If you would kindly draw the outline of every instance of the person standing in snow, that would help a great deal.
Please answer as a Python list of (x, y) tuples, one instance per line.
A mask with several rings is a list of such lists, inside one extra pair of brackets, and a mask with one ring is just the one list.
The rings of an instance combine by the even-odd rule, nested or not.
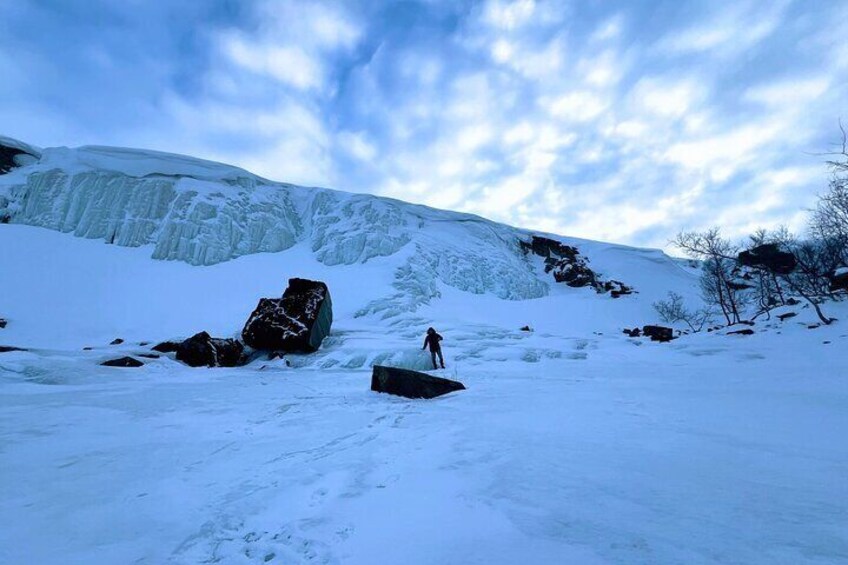
[(429, 345), (434, 370), (439, 368), (436, 363), (436, 356), (438, 355), (442, 370), (445, 366), (441, 349), (440, 342), (443, 338), (431, 326), (427, 331), (427, 333), (422, 350), (426, 349)]

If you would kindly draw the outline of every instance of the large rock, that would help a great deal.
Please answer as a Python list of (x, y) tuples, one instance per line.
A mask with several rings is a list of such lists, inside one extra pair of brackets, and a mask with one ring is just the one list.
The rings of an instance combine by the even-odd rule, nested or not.
[(206, 366), (211, 367), (232, 367), (240, 365), (244, 348), (240, 341), (232, 339), (213, 338), (206, 332), (201, 332), (180, 343), (176, 350), (176, 359), (194, 367)]
[(830, 277), (830, 291), (835, 292), (841, 290), (848, 290), (848, 268), (843, 267), (835, 271)]
[(329, 335), (332, 323), (332, 302), (328, 288), (323, 282), (297, 278), (292, 278), (281, 299), (262, 298), (246, 323), (241, 335), (246, 344), (255, 349), (289, 352), (314, 352), (319, 348), (324, 338)]
[(795, 268), (797, 264), (797, 260), (793, 254), (785, 251), (781, 251), (777, 244), (763, 244), (742, 252), (738, 256), (738, 260), (742, 265), (750, 267), (761, 267), (776, 274), (783, 275), (791, 273)]
[(651, 341), (668, 342), (673, 339), (673, 328), (653, 325), (647, 325), (642, 328), (642, 332), (644, 336), (649, 337)]
[(382, 366), (374, 366), (372, 375), (371, 390), (410, 398), (421, 398), (428, 399), (443, 395), (454, 391), (465, 390), (465, 386), (459, 382), (434, 376), (411, 370)]

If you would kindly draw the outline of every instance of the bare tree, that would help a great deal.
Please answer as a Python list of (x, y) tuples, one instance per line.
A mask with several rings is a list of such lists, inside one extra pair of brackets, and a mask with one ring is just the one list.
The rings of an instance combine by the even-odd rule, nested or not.
[(729, 325), (741, 322), (741, 312), (747, 301), (745, 293), (747, 286), (736, 281), (735, 270), (737, 263), (736, 256), (739, 250), (737, 246), (722, 237), (719, 228), (713, 228), (704, 232), (681, 232), (672, 243), (689, 256), (703, 261), (702, 274), (700, 282), (703, 300), (709, 305), (714, 305), (719, 309)]
[(701, 308), (693, 311), (686, 308), (684, 302), (683, 297), (677, 293), (670, 291), (667, 300), (657, 301), (652, 305), (662, 321), (672, 324), (683, 321), (694, 332), (700, 331), (713, 319), (713, 312), (707, 307)]

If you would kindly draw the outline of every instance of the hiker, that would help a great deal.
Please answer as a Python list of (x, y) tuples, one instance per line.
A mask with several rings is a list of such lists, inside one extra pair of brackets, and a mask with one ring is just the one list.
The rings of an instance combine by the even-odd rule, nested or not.
[(426, 349), (429, 345), (434, 370), (439, 368), (436, 363), (436, 356), (438, 355), (442, 370), (445, 368), (443, 356), (441, 351), (440, 342), (443, 338), (431, 326), (427, 331), (427, 333), (422, 350)]

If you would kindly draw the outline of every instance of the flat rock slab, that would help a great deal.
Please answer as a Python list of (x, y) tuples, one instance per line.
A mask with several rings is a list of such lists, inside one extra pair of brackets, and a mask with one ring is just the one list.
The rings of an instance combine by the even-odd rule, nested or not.
[(374, 366), (372, 375), (371, 390), (415, 399), (420, 398), (429, 399), (467, 388), (460, 382), (405, 369), (382, 366)]
[(116, 367), (133, 368), (140, 367), (144, 365), (144, 363), (138, 360), (131, 357), (121, 357), (123, 358), (114, 359), (106, 361), (100, 364), (103, 366)]

